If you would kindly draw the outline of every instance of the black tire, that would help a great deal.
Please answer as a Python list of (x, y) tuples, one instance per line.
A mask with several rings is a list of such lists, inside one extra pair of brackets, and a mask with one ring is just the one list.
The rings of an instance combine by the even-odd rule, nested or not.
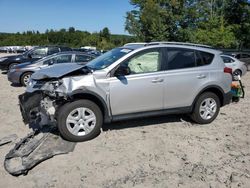
[(8, 67), (8, 71), (15, 66), (19, 64), (17, 63), (11, 63)]
[(28, 76), (30, 76), (34, 73), (31, 72), (27, 72), (25, 73), (21, 76), (20, 81), (21, 85), (26, 87), (27, 85), (26, 80), (25, 82), (25, 78)]
[[(191, 115), (192, 120), (199, 124), (208, 124), (212, 122), (217, 116), (219, 112), (220, 108), (220, 102), (219, 97), (215, 94), (211, 92), (204, 92), (206, 93), (202, 93), (198, 98), (195, 103), (194, 109), (192, 114)], [(216, 105), (216, 110), (213, 116), (210, 117), (212, 118), (206, 119), (202, 118), (201, 114), (200, 113), (200, 108), (202, 104), (203, 106), (205, 98), (206, 99), (213, 99), (215, 101)]]
[(241, 75), (240, 76), (241, 78), (242, 74), (241, 70), (238, 69), (234, 71), (233, 74), (235, 76)]
[[(98, 135), (99, 135), (101, 127), (103, 123), (103, 115), (99, 107), (93, 102), (89, 100), (77, 100), (70, 103), (68, 103), (60, 107), (57, 118), (58, 124), (58, 128), (60, 133), (63, 138), (69, 141), (76, 142), (80, 142), (89, 140), (94, 138)], [(90, 109), (94, 114), (96, 118), (96, 123), (93, 129), (88, 134), (80, 136), (77, 136), (73, 134), (68, 130), (66, 122), (67, 118), (71, 112), (75, 109), (79, 108), (82, 107)]]

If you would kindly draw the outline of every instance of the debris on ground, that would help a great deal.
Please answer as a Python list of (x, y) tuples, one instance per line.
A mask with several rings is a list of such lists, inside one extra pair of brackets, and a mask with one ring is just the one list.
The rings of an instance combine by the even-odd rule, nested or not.
[(31, 133), (24, 138), (16, 144), (14, 148), (7, 154), (5, 158), (4, 165), (5, 169), (12, 175), (17, 176), (22, 175), (20, 174), (26, 175), (30, 169), (31, 169), (41, 162), (53, 157), (53, 156), (61, 154), (65, 154), (73, 151), (76, 143), (71, 142), (64, 140), (58, 135), (57, 130), (53, 129), (44, 129), (42, 130), (37, 130)]
[(7, 136), (0, 139), (0, 146), (13, 142), (17, 139), (17, 135), (16, 134), (12, 134), (12, 135)]

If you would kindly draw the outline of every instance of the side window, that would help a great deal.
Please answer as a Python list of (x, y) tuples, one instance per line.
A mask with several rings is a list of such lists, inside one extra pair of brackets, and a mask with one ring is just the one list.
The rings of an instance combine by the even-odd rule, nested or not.
[(60, 51), (63, 51), (61, 52), (66, 51), (72, 51), (71, 48), (67, 47), (60, 47)]
[(72, 55), (60, 55), (55, 58), (55, 63), (67, 63), (71, 62)]
[(233, 63), (235, 61), (229, 57), (223, 56), (221, 56), (225, 64), (226, 63)]
[(178, 69), (187, 68), (195, 67), (195, 54), (194, 50), (179, 48), (168, 48), (168, 53), (167, 51), (168, 57), (168, 70)]
[(58, 53), (59, 51), (59, 49), (57, 48), (51, 47), (53, 48), (49, 48), (48, 51), (48, 55), (55, 54), (53, 53)]
[(47, 49), (45, 48), (38, 48), (40, 49), (35, 49), (35, 50), (30, 53), (32, 54), (30, 54), (32, 58), (41, 58), (47, 55)]
[(129, 67), (131, 74), (133, 74), (146, 73), (159, 71), (161, 67), (160, 64), (160, 52), (157, 50), (153, 50), (155, 51), (148, 51), (135, 56), (128, 60), (125, 64)]
[(198, 66), (202, 66), (211, 64), (213, 60), (214, 56), (214, 54), (209, 53), (200, 51), (196, 51), (195, 53), (196, 55), (196, 65)]
[(43, 65), (46, 65), (51, 64), (55, 62), (55, 57), (53, 58), (48, 59), (44, 61), (43, 60)]
[(87, 62), (93, 59), (91, 56), (83, 55), (75, 55), (75, 62)]

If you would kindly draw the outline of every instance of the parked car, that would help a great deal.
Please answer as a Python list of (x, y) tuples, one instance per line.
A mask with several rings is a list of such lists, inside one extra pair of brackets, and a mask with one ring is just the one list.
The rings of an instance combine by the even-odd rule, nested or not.
[(95, 58), (95, 56), (92, 56), (85, 53), (72, 51), (69, 51), (65, 52), (61, 52), (48, 56), (45, 57), (37, 61), (33, 62), (24, 63), (17, 65), (11, 69), (8, 73), (8, 80), (13, 83), (17, 84), (21, 84), (26, 87), (28, 83), (31, 75), (36, 71), (54, 64), (65, 63), (80, 63), (85, 64)]
[(71, 48), (66, 47), (48, 46), (45, 46), (41, 47), (36, 47), (20, 55), (5, 56), (5, 57), (0, 58), (0, 69), (9, 71), (10, 69), (18, 64), (24, 63), (27, 62), (33, 62), (38, 60), (48, 55), (49, 55), (63, 51), (71, 51)]
[(238, 75), (243, 76), (246, 74), (247, 70), (247, 65), (243, 62), (242, 62), (239, 60), (231, 56), (227, 55), (223, 55), (225, 54), (221, 55), (222, 58), (226, 66), (227, 67), (231, 68), (233, 72), (234, 75)]
[(63, 138), (72, 141), (83, 141), (91, 139), (99, 133), (103, 122), (108, 123), (112, 121), (123, 120), (133, 118), (170, 114), (183, 113), (188, 113), (195, 122), (202, 124), (211, 123), (217, 116), (221, 107), (230, 103), (232, 96), (231, 92), (232, 74), (232, 69), (226, 67), (221, 57), (221, 52), (213, 49), (190, 44), (178, 44), (162, 42), (156, 44), (138, 45), (128, 45), (114, 49), (93, 60), (82, 67), (74, 67), (61, 69), (62, 65), (53, 66), (40, 70), (33, 74), (25, 93), (19, 96), (20, 105), (24, 123), (30, 123), (34, 121), (40, 122), (40, 125), (56, 124)]
[(246, 63), (247, 67), (247, 70), (250, 71), (250, 53), (244, 52), (229, 52), (225, 53), (225, 54), (233, 57), (245, 63)]

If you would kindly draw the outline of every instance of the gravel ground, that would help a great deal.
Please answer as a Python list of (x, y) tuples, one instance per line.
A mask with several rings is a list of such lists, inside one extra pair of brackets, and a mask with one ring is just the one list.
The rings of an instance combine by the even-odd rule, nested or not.
[[(64, 155), (60, 155), (41, 163), (33, 169), (25, 176), (14, 177), (8, 174), (3, 167), (4, 156), (13, 148), (14, 144), (5, 145), (0, 147), (0, 160), (2, 164), (0, 171), (0, 187), (91, 187), (193, 187), (216, 187), (220, 188), (227, 187), (250, 187), (250, 122), (249, 118), (250, 112), (250, 72), (243, 78), (243, 82), (246, 87), (246, 97), (238, 103), (231, 104), (221, 109), (220, 114), (214, 122), (208, 125), (199, 125), (190, 123), (188, 117), (184, 116), (172, 116), (148, 118), (130, 121), (114, 123), (105, 126), (103, 131), (96, 139), (86, 142), (77, 144), (74, 152)], [(6, 74), (0, 71), (0, 117), (1, 127), (0, 138), (13, 134), (17, 134), (20, 139), (32, 131), (28, 127), (23, 124), (19, 110), (17, 96), (24, 92), (24, 88), (10, 85), (6, 78)]]

